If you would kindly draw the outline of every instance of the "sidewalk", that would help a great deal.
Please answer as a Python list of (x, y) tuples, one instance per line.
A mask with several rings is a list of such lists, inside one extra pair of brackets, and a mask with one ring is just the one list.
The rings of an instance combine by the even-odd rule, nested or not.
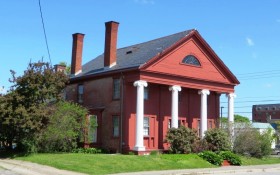
[[(267, 165), (245, 166), (228, 166), (215, 168), (195, 169), (168, 170), (158, 171), (146, 171), (142, 172), (124, 173), (120, 173), (116, 175), (190, 175), (213, 174), (229, 174), (253, 172), (257, 173), (258, 172), (279, 172), (280, 175), (280, 164), (273, 164), (271, 165)], [(85, 174), (62, 170), (51, 167), (34, 163), (24, 161), (9, 159), (0, 159), (0, 174), (7, 175), (83, 175)]]
[(245, 166), (228, 166), (216, 168), (195, 169), (190, 169), (174, 170), (154, 171), (139, 172), (131, 173), (121, 173), (117, 175), (120, 175), (167, 175), (192, 175), (211, 174), (230, 174), (252, 172), (266, 172), (279, 171), (279, 175), (280, 173), (280, 164), (274, 164), (270, 165), (265, 165)]
[(16, 160), (10, 159), (0, 159), (0, 175), (45, 175), (83, 175), (85, 174), (73, 172), (65, 170), (61, 170), (51, 167), (34, 163), (29, 162), (25, 161)]

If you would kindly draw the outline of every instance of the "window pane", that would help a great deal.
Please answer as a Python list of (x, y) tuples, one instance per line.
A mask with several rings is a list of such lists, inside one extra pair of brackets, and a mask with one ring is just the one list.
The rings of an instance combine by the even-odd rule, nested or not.
[(144, 87), (144, 99), (147, 100), (149, 98), (148, 87)]
[(201, 66), (200, 62), (198, 60), (195, 56), (191, 55), (189, 55), (185, 57), (182, 61), (182, 63), (193, 65), (197, 66)]
[(88, 141), (95, 143), (97, 142), (97, 125), (98, 127), (97, 122), (97, 116), (95, 115), (90, 115), (89, 118), (89, 138), (90, 140)]
[(149, 136), (149, 117), (144, 117), (144, 125), (143, 132), (144, 136)]
[(113, 116), (113, 135), (114, 137), (118, 137), (119, 135), (119, 116)]
[(78, 85), (78, 103), (82, 103), (83, 101), (83, 100), (84, 86), (82, 85)]
[(114, 79), (113, 82), (113, 99), (119, 99), (120, 97), (120, 79)]

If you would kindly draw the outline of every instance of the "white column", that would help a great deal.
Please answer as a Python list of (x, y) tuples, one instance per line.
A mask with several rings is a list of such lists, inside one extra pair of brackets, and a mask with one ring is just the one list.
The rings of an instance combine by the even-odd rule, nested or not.
[(181, 91), (181, 87), (177, 85), (173, 85), (175, 86), (171, 86), (170, 85), (169, 90), (172, 91), (172, 98), (171, 113), (172, 113), (171, 116), (172, 116), (171, 123), (171, 129), (172, 127), (174, 128), (178, 128), (178, 92)]
[(232, 141), (234, 134), (234, 98), (237, 96), (233, 93), (229, 93), (228, 95), (227, 93), (228, 101), (228, 125), (229, 133), (231, 140)]
[(136, 137), (134, 150), (137, 151), (145, 151), (145, 148), (143, 142), (143, 130), (144, 106), (144, 87), (147, 87), (147, 82), (142, 80), (139, 80), (134, 82), (134, 86), (137, 87), (137, 94), (136, 119)]
[(207, 95), (211, 94), (210, 93), (210, 91), (206, 89), (203, 89), (198, 92), (201, 96), (201, 114), (200, 118), (201, 116), (200, 123), (200, 135), (202, 139), (204, 137), (204, 133), (207, 129)]

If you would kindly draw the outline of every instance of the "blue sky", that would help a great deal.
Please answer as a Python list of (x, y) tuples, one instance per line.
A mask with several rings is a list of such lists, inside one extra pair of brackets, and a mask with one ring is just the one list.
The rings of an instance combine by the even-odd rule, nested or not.
[[(85, 63), (103, 52), (105, 27), (104, 22), (113, 20), (119, 22), (118, 47), (139, 43), (185, 30), (196, 28), (216, 53), (239, 79), (241, 84), (236, 87), (235, 111), (240, 114), (251, 118), (251, 106), (255, 104), (280, 103), (280, 0), (171, 0), (124, 0), (120, 1), (114, 0), (101, 1), (93, 0), (41, 0), (42, 9), (45, 23), (51, 58), (53, 65), (62, 61), (70, 63), (71, 57), (72, 34), (77, 32), (86, 34), (84, 42), (83, 63)], [(1, 75), (0, 86), (5, 86), (5, 90), (10, 86), (8, 80), (11, 76), (9, 70), (15, 70), (19, 76), (26, 68), (29, 61), (37, 61), (43, 58), (45, 62), (49, 60), (44, 38), (41, 21), (38, 0), (11, 0), (0, 2), (1, 36), (0, 42), (1, 60), (0, 71)], [(227, 107), (226, 98), (221, 96), (221, 106)]]

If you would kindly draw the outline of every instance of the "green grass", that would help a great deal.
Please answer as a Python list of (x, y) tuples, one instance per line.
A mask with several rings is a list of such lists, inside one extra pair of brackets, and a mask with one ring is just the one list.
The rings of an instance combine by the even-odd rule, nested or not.
[(242, 165), (255, 165), (270, 164), (279, 164), (280, 162), (280, 158), (278, 157), (267, 157), (260, 159), (250, 157), (246, 157), (242, 156), (241, 155)]
[(204, 168), (217, 167), (205, 161), (201, 158), (194, 154), (182, 155), (172, 155), (168, 154), (148, 156), (124, 155), (115, 154), (117, 155), (96, 154), (84, 154), (74, 153), (72, 154), (36, 154), (25, 157), (18, 157), (15, 159), (35, 162), (41, 164), (47, 165), (61, 169), (85, 173), (90, 174), (105, 174), (127, 172), (147, 171), (156, 170), (179, 169)]
[[(190, 154), (186, 155), (182, 154), (165, 154), (145, 156), (127, 155), (123, 155), (117, 154), (113, 155), (105, 154), (93, 154), (71, 153), (64, 153), (62, 154), (35, 154), (24, 157), (17, 157), (14, 159), (29, 161), (41, 164), (47, 165), (61, 169), (85, 173), (90, 174), (106, 174), (127, 172), (150, 171), (154, 170), (181, 169), (206, 168), (217, 167), (205, 161), (201, 158), (195, 154)], [(280, 158), (274, 157), (269, 157), (261, 159), (251, 158), (241, 156), (242, 164), (243, 166), (250, 165), (273, 164), (280, 163)]]

